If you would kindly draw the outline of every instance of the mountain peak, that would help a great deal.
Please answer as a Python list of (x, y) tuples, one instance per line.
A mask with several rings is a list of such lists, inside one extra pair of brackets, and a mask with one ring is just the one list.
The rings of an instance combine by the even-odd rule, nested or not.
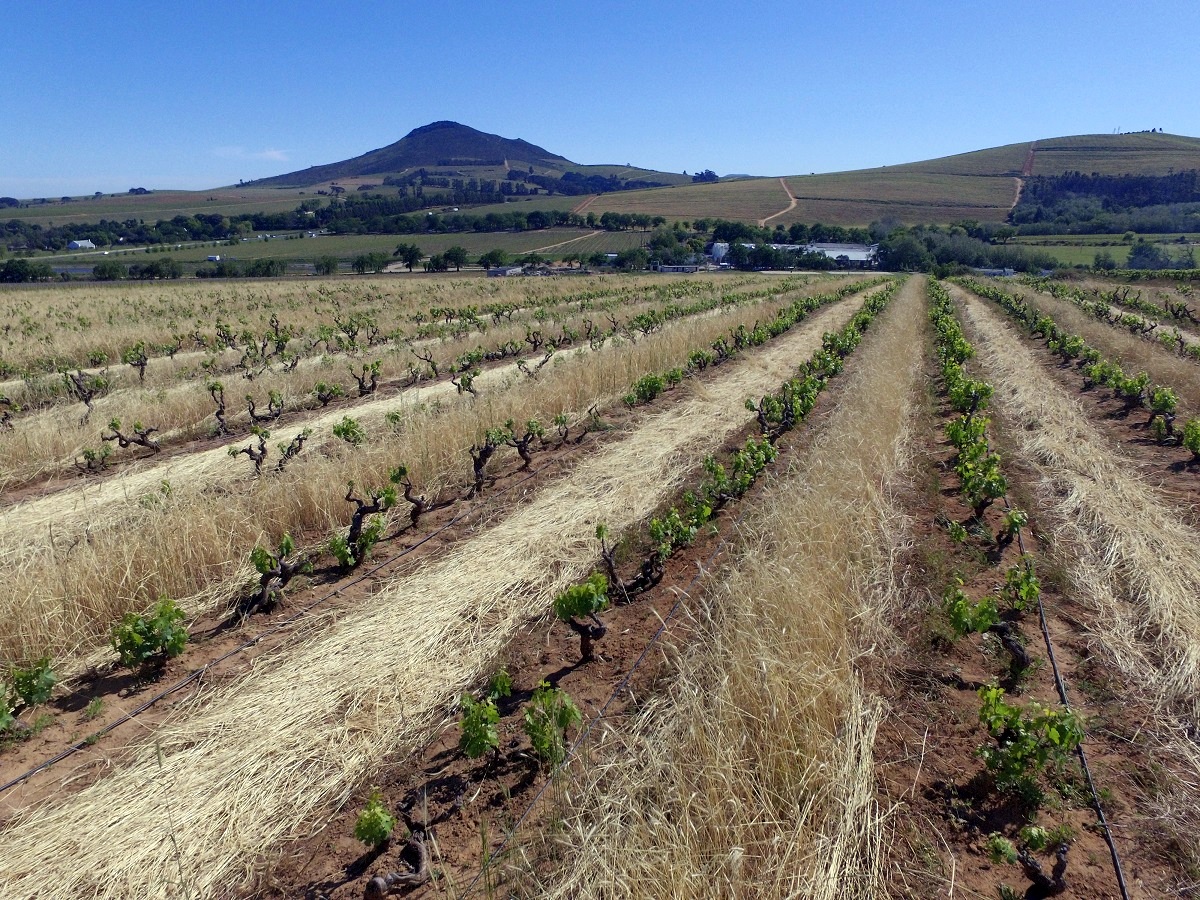
[(439, 120), (414, 129), (398, 142), (351, 159), (259, 180), (255, 183), (261, 185), (309, 186), (341, 178), (399, 173), (412, 168), (447, 166), (499, 166), (512, 163), (547, 165), (556, 168), (573, 165), (569, 160), (525, 141), (483, 132), (450, 120)]
[(450, 120), (439, 120), (426, 125), (415, 128), (408, 133), (407, 137), (413, 137), (438, 131), (458, 129), (462, 129), (466, 131), (480, 133), (473, 129)]

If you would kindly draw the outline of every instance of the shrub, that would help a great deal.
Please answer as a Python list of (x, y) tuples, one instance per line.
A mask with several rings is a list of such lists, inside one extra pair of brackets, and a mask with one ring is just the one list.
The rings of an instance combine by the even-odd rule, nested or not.
[(1192, 462), (1200, 461), (1200, 418), (1192, 418), (1186, 422), (1183, 433), (1182, 444), (1184, 448), (1190, 451), (1193, 455)]
[(395, 819), (387, 810), (377, 789), (373, 789), (365, 808), (360, 812), (354, 827), (354, 837), (370, 847), (377, 848), (389, 841), (395, 826)]
[(556, 767), (565, 760), (567, 747), (566, 733), (569, 728), (582, 722), (582, 716), (578, 708), (566, 693), (550, 686), (548, 682), (543, 681), (535, 691), (524, 713), (524, 729), (531, 741), (534, 751), (547, 766)]
[[(606, 634), (606, 629), (596, 615), (608, 607), (608, 578), (599, 572), (592, 574), (585, 582), (572, 586), (557, 596), (553, 604), (554, 613), (579, 636), (581, 659), (585, 661), (593, 659), (593, 642)], [(590, 618), (591, 622), (577, 621)]]
[(513, 683), (511, 677), (506, 668), (501, 667), (493, 676), (489, 684), (489, 696), (494, 699), (505, 698), (511, 696)]
[(958, 582), (947, 595), (944, 601), (944, 608), (953, 630), (961, 637), (973, 633), (984, 633), (999, 622), (999, 615), (995, 597), (984, 596), (978, 603), (972, 604), (962, 587), (962, 582)]
[(499, 720), (499, 713), (494, 699), (490, 696), (481, 701), (477, 701), (468, 695), (464, 695), (461, 699), (462, 716), (459, 748), (467, 757), (475, 759), (487, 752), (497, 750), (499, 746), (499, 737), (497, 727)]
[(1011, 602), (1014, 609), (1020, 611), (1037, 605), (1040, 595), (1040, 582), (1035, 573), (1035, 568), (1033, 558), (1027, 555), (1023, 557), (1021, 565), (1012, 567), (1006, 574), (1006, 587), (1010, 594)]
[(9, 679), (14, 694), (9, 701), (9, 706), (15, 706), (17, 700), (30, 707), (42, 704), (48, 701), (54, 686), (57, 682), (57, 678), (52, 668), (48, 657), (43, 657), (28, 668), (14, 667), (10, 670)]
[(333, 434), (355, 447), (361, 446), (367, 439), (366, 432), (358, 421), (348, 416), (344, 416), (342, 420), (332, 426)]
[(128, 612), (112, 630), (111, 641), (122, 665), (131, 668), (145, 667), (152, 664), (159, 664), (182, 653), (189, 635), (183, 625), (184, 613), (173, 600), (163, 597), (148, 617)]
[(1011, 841), (997, 833), (992, 833), (985, 842), (989, 858), (994, 864), (1009, 863), (1016, 863), (1018, 859), (1018, 853)]
[(630, 406), (651, 401), (664, 391), (666, 387), (666, 381), (662, 376), (651, 374), (642, 377), (633, 384), (630, 394), (623, 398), (624, 402)]
[(996, 746), (985, 746), (978, 750), (999, 791), (1018, 795), (1033, 807), (1040, 805), (1043, 795), (1036, 781), (1047, 767), (1060, 767), (1081, 742), (1083, 737), (1082, 725), (1074, 713), (1039, 707), (1035, 703), (1027, 711), (1004, 702), (1005, 690), (993, 684), (978, 690), (981, 701), (980, 719), (996, 742)]

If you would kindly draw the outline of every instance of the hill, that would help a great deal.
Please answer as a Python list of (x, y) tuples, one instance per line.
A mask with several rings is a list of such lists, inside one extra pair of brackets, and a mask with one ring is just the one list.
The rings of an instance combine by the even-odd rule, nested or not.
[(510, 170), (525, 171), (538, 178), (559, 179), (568, 174), (605, 180), (612, 184), (624, 183), (668, 185), (691, 181), (690, 177), (634, 167), (607, 165), (581, 165), (529, 142), (486, 133), (452, 121), (439, 121), (415, 129), (395, 143), (351, 159), (250, 182), (253, 187), (315, 187), (336, 182), (353, 187), (366, 181), (377, 182), (386, 176), (401, 176), (423, 168), (432, 175), (484, 180), (504, 179)]
[[(177, 215), (287, 212), (303, 201), (326, 203), (317, 191), (335, 181), (347, 192), (425, 168), (448, 184), (449, 178), (504, 181), (510, 169), (532, 173), (527, 187), (538, 195), (517, 197), (525, 208), (572, 210), (600, 215), (607, 211), (661, 215), (669, 219), (719, 218), (788, 225), (794, 222), (859, 225), (890, 218), (909, 224), (939, 224), (966, 219), (997, 223), (1006, 221), (1024, 177), (1070, 173), (1159, 175), (1200, 168), (1200, 138), (1156, 133), (1069, 136), (1019, 143), (906, 164), (833, 173), (776, 177), (727, 177), (718, 183), (692, 183), (690, 176), (616, 165), (580, 165), (532, 143), (485, 133), (454, 122), (437, 122), (413, 130), (398, 142), (355, 158), (234, 186), (194, 192), (168, 191), (37, 201), (3, 211), (3, 218), (46, 226), (114, 219), (169, 219)], [(613, 190), (582, 179), (597, 179), (626, 188), (649, 181), (671, 186), (636, 190)], [(545, 193), (544, 186), (564, 187), (563, 175), (573, 178), (571, 195)], [(494, 203), (476, 209), (493, 212)]]
[(452, 121), (439, 121), (412, 130), (397, 142), (350, 159), (258, 180), (252, 184), (260, 186), (312, 186), (333, 180), (400, 173), (419, 167), (483, 168), (494, 169), (533, 165), (562, 171), (574, 165), (567, 159), (526, 141), (485, 133)]
[(1068, 172), (1157, 175), (1200, 167), (1200, 139), (1159, 133), (1139, 133), (1119, 135), (1082, 135), (1020, 143), (907, 164), (835, 173), (753, 179), (602, 195), (587, 206), (588, 212), (637, 212), (676, 218), (721, 217), (786, 225), (795, 222), (860, 225), (891, 217), (907, 224), (932, 224), (967, 219), (989, 222), (1003, 222), (1016, 201), (1022, 178), (1032, 175), (1059, 175)]

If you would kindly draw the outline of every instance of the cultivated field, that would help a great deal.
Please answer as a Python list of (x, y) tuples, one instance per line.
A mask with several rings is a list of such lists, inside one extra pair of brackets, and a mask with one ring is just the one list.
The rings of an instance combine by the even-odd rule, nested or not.
[(110, 194), (99, 197), (78, 197), (64, 203), (60, 198), (46, 198), (44, 203), (32, 203), (22, 208), (7, 208), (3, 210), (4, 220), (17, 219), (45, 226), (98, 221), (102, 219), (123, 221), (130, 218), (151, 220), (170, 219), (177, 215), (218, 214), (225, 216), (263, 212), (270, 213), (288, 212), (294, 210), (305, 200), (325, 201), (314, 192), (291, 188), (258, 188), (246, 186), (230, 186), (201, 191), (155, 190), (148, 194)]
[(754, 178), (728, 182), (689, 185), (605, 194), (599, 196), (585, 209), (598, 217), (607, 211), (661, 215), (671, 220), (692, 220), (705, 217), (757, 222), (789, 206), (789, 197), (777, 178)]
[[(391, 254), (399, 244), (416, 244), (426, 256), (442, 253), (454, 246), (464, 247), (472, 263), (482, 254), (499, 248), (515, 258), (534, 251), (552, 260), (573, 253), (616, 252), (643, 246), (649, 235), (639, 231), (610, 232), (577, 228), (551, 228), (524, 232), (455, 233), (406, 235), (323, 235), (313, 238), (300, 233), (275, 234), (268, 241), (255, 238), (232, 245), (224, 242), (182, 246), (178, 251), (171, 244), (164, 250), (147, 253), (145, 248), (105, 252), (99, 251), (41, 255), (39, 259), (54, 266), (71, 266), (76, 274), (86, 276), (97, 262), (113, 259), (125, 265), (150, 262), (166, 258), (180, 261), (186, 274), (206, 265), (207, 256), (215, 255), (243, 266), (260, 259), (277, 259), (287, 262), (289, 274), (311, 273), (314, 262), (324, 256), (334, 256), (339, 260), (343, 271), (348, 272), (355, 257), (369, 253)], [(392, 263), (392, 270), (410, 274), (397, 263)], [(567, 209), (571, 204), (559, 203), (555, 209)], [(412, 274), (420, 274), (423, 270), (418, 264)]]
[(724, 273), (691, 277), (614, 276), (500, 281), (478, 277), (325, 279), (273, 283), (76, 286), (0, 292), (7, 321), (0, 454), (0, 612), (5, 706), (0, 711), (0, 897), (941, 897), (1186, 895), (1198, 869), (1200, 641), (1200, 488), (1200, 335), (1186, 282), (907, 279), (888, 275), (786, 276)]

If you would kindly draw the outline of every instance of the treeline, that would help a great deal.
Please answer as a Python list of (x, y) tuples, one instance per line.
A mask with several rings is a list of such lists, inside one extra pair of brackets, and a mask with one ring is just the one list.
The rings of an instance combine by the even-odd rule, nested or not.
[[(549, 192), (567, 195), (579, 195), (594, 194), (668, 186), (667, 182), (648, 180), (623, 180), (615, 176), (585, 175), (580, 173), (566, 172), (560, 178), (533, 174), (527, 174), (523, 176), (524, 181), (535, 185)], [(510, 179), (515, 173), (509, 172)]]
[[(246, 216), (228, 217), (217, 214), (199, 214), (191, 216), (180, 215), (168, 220), (161, 220), (149, 225), (142, 219), (113, 220), (48, 227), (15, 219), (0, 224), (0, 240), (11, 250), (65, 250), (71, 241), (90, 240), (98, 247), (120, 244), (154, 244), (226, 240), (239, 231), (238, 225), (253, 218)], [(241, 230), (251, 230), (249, 224)]]
[[(94, 280), (101, 281), (176, 279), (183, 277), (183, 269), (179, 262), (171, 258), (145, 263), (137, 263), (126, 265), (114, 260), (105, 260), (93, 267), (92, 276)], [(287, 262), (280, 259), (254, 259), (243, 265), (231, 260), (221, 260), (210, 266), (201, 266), (195, 271), (196, 278), (225, 278), (248, 277), (253, 278), (276, 277), (286, 274)]]
[(59, 277), (47, 263), (35, 262), (25, 259), (8, 259), (0, 268), (0, 283), (23, 283), (55, 280)]
[(707, 219), (701, 218), (691, 223), (698, 233), (711, 233), (712, 240), (731, 244), (740, 241), (746, 243), (853, 243), (868, 244), (873, 242), (872, 228), (846, 227), (816, 223), (810, 225), (795, 223), (785, 228), (781, 223), (772, 228), (760, 227), (742, 222), (719, 219)]
[[(990, 243), (981, 236), (987, 231), (973, 222), (947, 226), (882, 226), (877, 222), (872, 228), (878, 235), (878, 258), (880, 267), (887, 270), (932, 272), (941, 276), (957, 274), (968, 268), (1012, 269), (1020, 272), (1031, 273), (1058, 268), (1060, 264), (1055, 257), (1045, 251), (1019, 246)], [(973, 236), (971, 229), (978, 229)]]
[(1026, 179), (1019, 204), (1010, 213), (1010, 221), (1021, 234), (1096, 233), (1120, 233), (1128, 230), (1143, 233), (1168, 233), (1200, 229), (1200, 171), (1193, 169), (1162, 176), (1081, 174), (1077, 172), (1056, 176), (1040, 176)]

